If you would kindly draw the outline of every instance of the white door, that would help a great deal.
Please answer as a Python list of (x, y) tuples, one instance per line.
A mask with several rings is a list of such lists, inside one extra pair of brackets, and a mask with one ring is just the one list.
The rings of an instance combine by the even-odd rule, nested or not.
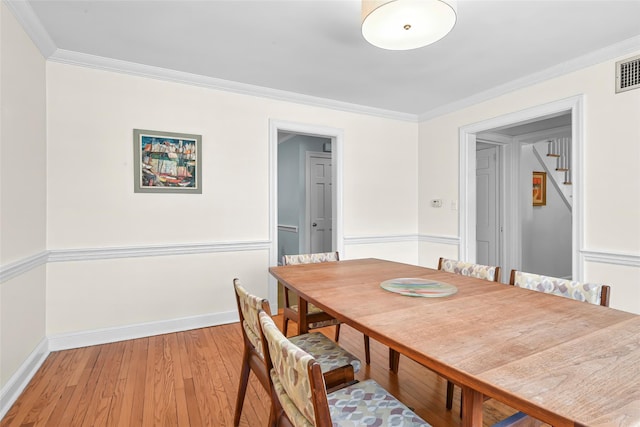
[(332, 218), (332, 188), (331, 155), (323, 153), (308, 153), (307, 158), (307, 194), (309, 218), (308, 230), (309, 230), (309, 253), (329, 252), (332, 251), (332, 233), (333, 229)]
[(476, 184), (477, 188), (476, 211), (476, 262), (480, 264), (489, 265), (498, 265), (499, 255), (499, 246), (498, 191), (497, 164), (498, 146), (479, 150), (476, 153)]

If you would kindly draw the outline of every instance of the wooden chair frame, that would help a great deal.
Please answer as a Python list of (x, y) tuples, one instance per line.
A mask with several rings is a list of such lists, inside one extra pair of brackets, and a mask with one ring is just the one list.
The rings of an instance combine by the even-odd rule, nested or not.
[[(267, 392), (271, 395), (272, 391), (271, 380), (269, 374), (270, 368), (270, 360), (265, 352), (264, 359), (256, 349), (248, 337), (243, 324), (245, 320), (242, 310), (239, 296), (235, 290), (235, 286), (240, 284), (237, 278), (233, 280), (234, 286), (234, 292), (238, 309), (239, 317), (244, 344), (240, 380), (236, 401), (234, 416), (234, 427), (239, 425), (250, 373), (252, 370), (260, 382)], [(337, 369), (320, 374), (323, 378), (322, 385), (327, 384), (327, 387), (334, 388), (354, 382), (354, 373), (352, 365), (348, 365)], [(268, 300), (262, 298), (262, 306), (261, 310), (271, 316)], [(274, 396), (272, 396), (272, 412), (279, 410), (277, 400), (273, 402)], [(277, 415), (275, 413), (270, 415), (270, 420)], [(258, 333), (262, 334), (261, 329)], [(319, 363), (317, 368), (320, 369)]]

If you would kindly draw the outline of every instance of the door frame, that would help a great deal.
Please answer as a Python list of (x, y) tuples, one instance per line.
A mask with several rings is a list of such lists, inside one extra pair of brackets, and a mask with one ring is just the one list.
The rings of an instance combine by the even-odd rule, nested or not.
[[(278, 251), (278, 191), (277, 187), (278, 181), (278, 131), (281, 131), (330, 139), (332, 148), (331, 152), (332, 166), (332, 205), (333, 225), (332, 242), (334, 250), (343, 253), (344, 247), (343, 220), (343, 164), (344, 130), (342, 129), (311, 124), (269, 119), (269, 239), (270, 243), (269, 258), (269, 266), (278, 265), (277, 255)], [(271, 307), (278, 307), (277, 282), (272, 276), (268, 274), (268, 297)]]
[[(572, 275), (574, 280), (583, 280), (583, 266), (579, 259), (584, 240), (584, 212), (583, 205), (584, 201), (583, 170), (584, 160), (582, 148), (585, 140), (584, 123), (584, 94), (556, 101), (464, 126), (459, 129), (459, 232), (460, 241), (459, 259), (470, 262), (476, 262), (476, 189), (475, 168), (476, 134), (484, 131), (539, 119), (568, 112), (571, 112), (572, 154), (573, 207), (572, 212)], [(520, 209), (516, 206), (505, 220), (511, 224), (519, 223)], [(515, 236), (509, 243), (519, 242), (516, 247), (520, 247), (520, 236)], [(510, 196), (517, 195), (517, 186), (511, 186)], [(516, 169), (520, 162), (513, 162)]]

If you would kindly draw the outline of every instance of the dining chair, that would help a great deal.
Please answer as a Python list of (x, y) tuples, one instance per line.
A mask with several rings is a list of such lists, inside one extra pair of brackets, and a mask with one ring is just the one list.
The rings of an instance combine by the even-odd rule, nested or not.
[(510, 284), (519, 287), (560, 296), (603, 306), (609, 306), (610, 286), (597, 284), (585, 283), (564, 279), (519, 271), (515, 269), (511, 271)]
[[(437, 269), (438, 270), (475, 278), (496, 282), (500, 282), (501, 271), (499, 266), (492, 266), (472, 263), (444, 258), (440, 256)], [(399, 365), (399, 358), (400, 354), (394, 350), (390, 349), (389, 356), (390, 370), (397, 373)], [(447, 381), (446, 408), (451, 410), (453, 401), (454, 383), (448, 380)]]
[[(249, 375), (252, 371), (269, 394), (271, 389), (268, 370), (264, 352), (258, 313), (262, 311), (270, 315), (269, 304), (267, 300), (253, 295), (247, 292), (238, 279), (234, 279), (233, 282), (244, 345), (240, 382), (236, 402), (234, 417), (234, 426), (238, 426), (247, 389)], [(354, 381), (354, 373), (360, 371), (361, 361), (321, 333), (316, 332), (289, 338), (295, 345), (303, 349), (317, 360), (324, 378), (325, 384), (329, 387), (334, 387)]]
[[(319, 308), (309, 303), (307, 309), (307, 325), (308, 329), (312, 329), (335, 325), (335, 341), (339, 342), (340, 326), (340, 321), (334, 318)], [(326, 253), (321, 253), (290, 255), (283, 255), (283, 265), (311, 264), (315, 263), (339, 261), (339, 252), (328, 252)], [(283, 286), (284, 293), (283, 326), (283, 334), (287, 336), (288, 324), (289, 320), (300, 324), (298, 297), (294, 292)], [(365, 359), (366, 364), (370, 365), (370, 341), (369, 336), (364, 335)]]
[(326, 389), (319, 364), (315, 358), (293, 343), (282, 334), (268, 314), (261, 310), (259, 315), (261, 327), (264, 352), (270, 374), (273, 406), (269, 425), (290, 425), (294, 427), (351, 427), (367, 425), (385, 426), (426, 427), (431, 426), (390, 394), (373, 380), (358, 382), (330, 392)]

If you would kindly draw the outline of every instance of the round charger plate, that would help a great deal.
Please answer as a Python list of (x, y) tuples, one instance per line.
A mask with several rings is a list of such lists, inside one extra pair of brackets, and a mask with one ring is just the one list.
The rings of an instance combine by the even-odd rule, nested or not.
[(395, 278), (383, 282), (379, 285), (385, 290), (407, 296), (420, 297), (444, 297), (452, 295), (457, 292), (457, 287), (450, 284), (422, 278)]

